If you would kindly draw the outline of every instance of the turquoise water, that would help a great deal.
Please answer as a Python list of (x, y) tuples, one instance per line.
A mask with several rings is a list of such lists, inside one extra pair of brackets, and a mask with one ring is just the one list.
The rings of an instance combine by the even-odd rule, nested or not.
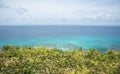
[(72, 26), (51, 26), (41, 26), (37, 27), (33, 26), (32, 27), (26, 26), (18, 27), (20, 26), (15, 26), (9, 27), (11, 26), (5, 27), (7, 26), (4, 26), (0, 27), (0, 33), (1, 31), (0, 38), (0, 45), (1, 47), (6, 44), (18, 45), (22, 46), (26, 45), (35, 46), (44, 46), (50, 48), (58, 48), (64, 50), (69, 50), (82, 47), (86, 50), (90, 48), (95, 48), (99, 50), (104, 51), (108, 49), (116, 49), (120, 50), (120, 27), (90, 27)]
[(111, 49), (120, 49), (120, 38), (111, 37), (95, 36), (79, 36), (75, 35), (77, 36), (60, 36), (62, 37), (58, 36), (60, 37), (55, 36), (51, 37), (45, 37), (35, 38), (31, 39), (33, 38), (27, 39), (18, 39), (6, 40), (6, 41), (4, 40), (0, 42), (0, 45), (11, 44), (15, 45), (19, 45), (23, 46), (26, 45), (37, 46), (41, 45), (42, 46), (53, 48), (58, 48), (64, 50), (68, 50), (82, 47), (87, 50), (87, 49), (92, 48), (96, 48), (96, 49), (104, 51), (104, 50)]

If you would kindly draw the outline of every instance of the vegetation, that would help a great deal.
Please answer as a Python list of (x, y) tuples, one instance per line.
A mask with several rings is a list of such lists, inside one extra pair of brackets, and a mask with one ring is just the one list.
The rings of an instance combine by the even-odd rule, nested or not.
[(120, 74), (120, 51), (116, 50), (109, 50), (105, 52), (101, 52), (97, 50), (92, 48), (87, 51), (83, 50), (80, 47), (80, 50), (74, 50), (64, 51), (57, 49), (47, 49), (43, 47), (32, 47), (34, 48), (27, 46), (22, 47), (16, 46), (6, 45), (0, 50), (2, 50), (0, 53), (0, 74)]

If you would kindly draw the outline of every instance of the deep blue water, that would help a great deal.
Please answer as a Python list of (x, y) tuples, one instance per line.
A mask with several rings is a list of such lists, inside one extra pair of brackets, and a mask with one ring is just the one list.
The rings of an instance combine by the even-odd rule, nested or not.
[(1, 47), (6, 44), (13, 44), (22, 46), (24, 45), (39, 46), (39, 45), (47, 47), (52, 47), (59, 48), (63, 50), (67, 50), (77, 48), (82, 47), (87, 50), (87, 49), (91, 48), (95, 48), (102, 51), (109, 49), (116, 49), (120, 50), (120, 26), (88, 26), (68, 25), (69, 26), (65, 25), (58, 26), (52, 25), (48, 25), (44, 26), (43, 25), (39, 26), (0, 26), (0, 45)]

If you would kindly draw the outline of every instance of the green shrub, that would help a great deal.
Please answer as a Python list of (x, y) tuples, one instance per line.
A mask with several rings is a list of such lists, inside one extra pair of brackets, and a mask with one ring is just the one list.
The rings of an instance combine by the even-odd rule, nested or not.
[(17, 45), (4, 45), (2, 49), (2, 51), (15, 50), (19, 49), (20, 47)]
[(25, 45), (24, 47), (23, 45), (23, 49), (32, 49), (32, 47), (28, 45)]
[[(116, 50), (109, 50), (105, 52), (101, 52), (93, 48), (92, 48), (87, 51), (83, 51), (82, 47), (80, 50), (74, 49), (75, 50), (64, 51), (57, 49), (47, 49), (44, 47), (34, 47), (32, 48), (27, 46), (23, 47), (19, 47), (7, 45), (2, 48), (6, 51), (2, 52), (0, 52), (0, 74), (120, 74), (120, 51)], [(30, 50), (31, 49), (33, 50)]]

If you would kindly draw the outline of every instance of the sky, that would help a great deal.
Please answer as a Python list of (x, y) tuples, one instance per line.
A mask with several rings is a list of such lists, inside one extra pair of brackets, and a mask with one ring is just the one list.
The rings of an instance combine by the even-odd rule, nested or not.
[(0, 25), (119, 25), (120, 27), (120, 0), (0, 0)]

